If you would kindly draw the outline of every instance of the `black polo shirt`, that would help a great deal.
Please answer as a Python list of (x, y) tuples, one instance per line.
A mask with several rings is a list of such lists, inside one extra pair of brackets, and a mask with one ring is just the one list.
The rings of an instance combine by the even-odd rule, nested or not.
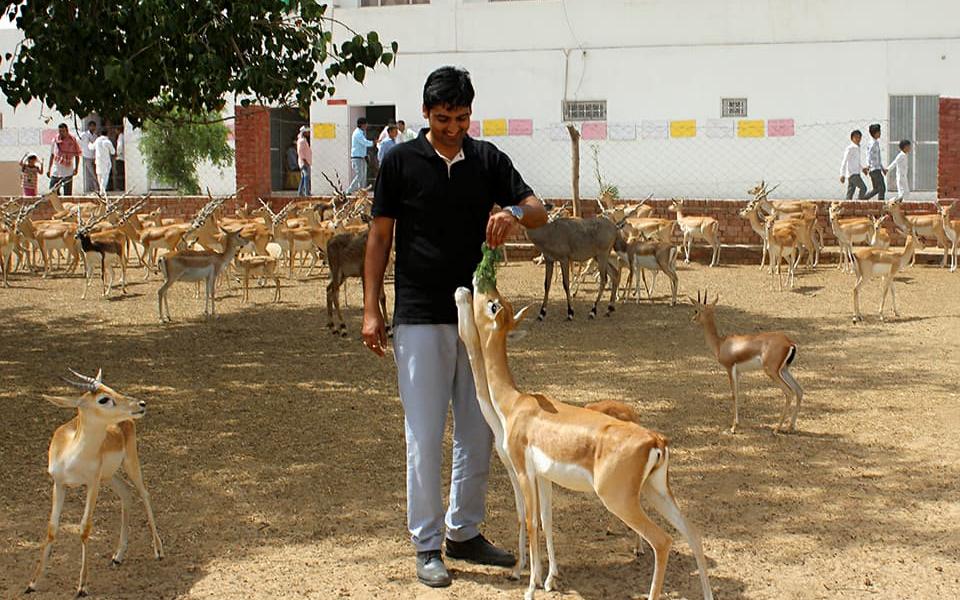
[(385, 157), (377, 178), (372, 216), (395, 218), (395, 324), (456, 324), (457, 316), (453, 295), (456, 288), (462, 286), (470, 287), (473, 273), (482, 256), (481, 247), (485, 239), (487, 221), (493, 206), (515, 205), (533, 193), (513, 166), (509, 157), (490, 143), (465, 137), (463, 144), (464, 159), (453, 164), (448, 173), (447, 164), (426, 138), (427, 129), (422, 129), (416, 139), (395, 146)]

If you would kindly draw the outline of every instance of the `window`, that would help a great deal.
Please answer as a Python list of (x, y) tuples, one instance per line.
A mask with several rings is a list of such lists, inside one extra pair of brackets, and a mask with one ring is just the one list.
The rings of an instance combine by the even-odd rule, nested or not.
[(564, 101), (562, 105), (563, 121), (593, 121), (598, 120), (602, 121), (607, 119), (606, 101)]
[(394, 6), (397, 5), (428, 4), (429, 4), (429, 0), (360, 0), (360, 7)]
[(722, 98), (721, 102), (722, 106), (721, 113), (722, 117), (744, 117), (748, 116), (747, 109), (747, 98)]
[(907, 139), (912, 142), (913, 150), (909, 157), (909, 174), (911, 190), (920, 191), (934, 191), (937, 187), (937, 174), (939, 150), (938, 136), (939, 132), (939, 96), (934, 95), (914, 96), (890, 96), (889, 113), (889, 138), (887, 162), (893, 159), (899, 151), (899, 140)]

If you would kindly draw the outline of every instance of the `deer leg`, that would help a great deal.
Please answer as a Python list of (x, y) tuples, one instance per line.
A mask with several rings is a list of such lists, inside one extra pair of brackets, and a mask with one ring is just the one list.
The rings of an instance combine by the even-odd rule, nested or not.
[(527, 472), (517, 472), (518, 483), (524, 498), (524, 504), (526, 505), (525, 518), (529, 549), (530, 575), (528, 587), (524, 595), (524, 600), (533, 600), (537, 586), (541, 577), (541, 563), (539, 553), (538, 493), (536, 483), (536, 475), (531, 472), (531, 466), (527, 464)]
[(728, 376), (730, 383), (732, 392), (733, 404), (733, 422), (730, 431), (731, 434), (735, 434), (739, 424), (738, 407), (739, 385), (739, 374), (735, 363), (728, 371)]
[(120, 565), (123, 561), (127, 547), (128, 539), (128, 531), (129, 519), (131, 507), (132, 495), (128, 486), (116, 473), (111, 479), (110, 483), (111, 487), (120, 498), (121, 502), (121, 521), (120, 536), (117, 549), (112, 559), (112, 564), (116, 565)]
[(207, 287), (207, 294), (210, 304), (211, 317), (216, 319), (215, 301), (216, 303), (216, 285), (218, 273), (214, 271), (208, 276)]
[(761, 257), (760, 270), (762, 271), (766, 262), (768, 247), (767, 240), (763, 238), (762, 243)]
[[(938, 230), (936, 234), (938, 245), (943, 248), (943, 254), (941, 263), (941, 267), (947, 267), (948, 251), (948, 241), (946, 238), (945, 233), (942, 229)], [(916, 253), (913, 255), (916, 256)]]
[(99, 477), (87, 485), (87, 494), (85, 507), (80, 526), (81, 528), (81, 541), (82, 545), (81, 560), (81, 569), (77, 592), (77, 597), (82, 597), (87, 595), (86, 586), (88, 575), (88, 559), (87, 544), (93, 528), (92, 516), (95, 508), (99, 492)]
[(853, 290), (854, 310), (853, 322), (855, 323), (863, 320), (860, 310), (859, 296), (859, 292), (864, 282), (864, 278), (862, 274), (859, 274)]
[(567, 302), (567, 320), (572, 321), (574, 317), (574, 313), (571, 302), (570, 289), (570, 274), (571, 264), (569, 260), (564, 261), (560, 261), (561, 280)]
[(652, 521), (646, 514), (640, 504), (640, 498), (626, 489), (617, 489), (605, 490), (604, 481), (597, 488), (597, 493), (604, 505), (627, 525), (646, 540), (653, 549), (655, 566), (648, 598), (653, 599), (659, 599), (661, 595), (669, 551), (672, 544), (672, 538)]
[(895, 285), (894, 276), (895, 275), (891, 274), (888, 285), (890, 291), (894, 313), (896, 317), (899, 317), (900, 315), (897, 305), (895, 291)]
[(547, 313), (546, 309), (549, 292), (551, 286), (554, 266), (554, 261), (547, 259), (545, 259), (545, 266), (544, 294), (541, 306), (537, 319), (542, 322), (545, 318)]
[(41, 556), (33, 577), (26, 589), (26, 593), (28, 593), (36, 591), (36, 586), (44, 574), (47, 562), (59, 529), (61, 515), (66, 493), (66, 487), (54, 481), (52, 495), (52, 504), (51, 513), (49, 518), (46, 538), (41, 547)]
[(888, 293), (890, 286), (890, 282), (893, 277), (888, 276), (881, 278), (882, 288), (882, 292), (879, 310), (879, 317), (881, 321), (884, 321), (883, 311), (885, 304), (886, 297)]
[(672, 526), (678, 530), (687, 542), (694, 556), (698, 569), (704, 600), (712, 600), (713, 596), (707, 573), (707, 565), (702, 546), (700, 535), (697, 529), (687, 521), (680, 509), (670, 488), (668, 478), (668, 471), (669, 449), (664, 459), (664, 463), (652, 471), (641, 490), (641, 496), (651, 504), (657, 512), (665, 518)]
[(608, 258), (608, 265), (613, 268), (609, 269), (608, 279), (610, 279), (611, 289), (610, 301), (608, 306), (608, 310), (605, 316), (609, 317), (615, 310), (615, 302), (620, 286), (621, 269), (618, 263), (610, 263)]
[(776, 384), (780, 387), (784, 394), (784, 403), (778, 423), (775, 429), (776, 432), (784, 431), (784, 427), (793, 398), (793, 388), (784, 380), (779, 371), (774, 368), (768, 368), (766, 371), (767, 376)]
[(81, 297), (82, 300), (86, 298), (86, 295), (91, 282), (93, 273), (92, 274), (93, 268), (91, 264), (90, 265), (89, 255), (85, 253), (84, 256), (84, 269), (85, 279), (83, 291)]
[(796, 431), (796, 423), (803, 396), (803, 392), (802, 388), (789, 371), (786, 365), (780, 370), (780, 375), (783, 380), (791, 389), (795, 397), (795, 404), (790, 427), (790, 431)]
[(544, 590), (548, 592), (552, 591), (555, 587), (556, 580), (558, 573), (552, 527), (552, 483), (546, 479), (538, 477), (537, 484), (540, 506), (541, 524), (545, 535), (548, 560), (548, 573), (544, 585)]
[(163, 558), (164, 554), (162, 542), (158, 534), (149, 494), (144, 483), (136, 447), (135, 439), (128, 437), (127, 446), (127, 455), (124, 460), (123, 465), (125, 472), (137, 490), (144, 505), (151, 534), (155, 558), (159, 560)]

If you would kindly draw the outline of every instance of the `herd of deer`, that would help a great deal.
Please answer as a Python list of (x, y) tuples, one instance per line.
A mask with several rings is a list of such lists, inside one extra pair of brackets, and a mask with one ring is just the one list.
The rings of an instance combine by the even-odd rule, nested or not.
[[(83, 257), (86, 277), (83, 299), (92, 281), (95, 265), (100, 264), (104, 296), (111, 294), (117, 266), (120, 270), (120, 291), (125, 294), (128, 261), (134, 258), (144, 270), (144, 280), (158, 272), (164, 281), (158, 291), (158, 311), (161, 322), (170, 320), (167, 291), (177, 281), (196, 282), (206, 284), (204, 315), (216, 315), (216, 284), (222, 273), (236, 271), (225, 278), (229, 286), (234, 278), (242, 282), (242, 301), (248, 301), (251, 278), (274, 280), (274, 301), (280, 301), (279, 263), (285, 260), (291, 280), (299, 256), (299, 274), (310, 277), (322, 259), (332, 272), (327, 288), (328, 328), (345, 336), (346, 329), (340, 308), (339, 293), (347, 277), (361, 277), (370, 201), (364, 192), (348, 198), (341, 188), (331, 203), (289, 202), (277, 213), (263, 200), (254, 211), (241, 205), (234, 215), (220, 214), (227, 197), (211, 198), (190, 221), (162, 217), (160, 208), (146, 214), (140, 211), (150, 198), (99, 197), (89, 202), (62, 202), (55, 189), (29, 205), (10, 200), (0, 205), (0, 273), (4, 287), (9, 287), (9, 274), (16, 269), (27, 271), (38, 269), (38, 254), (42, 259), (42, 277), (46, 278), (66, 254), (66, 273), (73, 273)], [(45, 202), (49, 202), (54, 213), (47, 219), (30, 219), (30, 214)], [(340, 325), (335, 327), (334, 308)]]
[[(720, 249), (720, 221), (715, 217), (685, 215), (683, 199), (673, 199), (667, 209), (676, 214), (676, 220), (652, 216), (654, 208), (645, 202), (619, 205), (604, 197), (598, 200), (599, 215), (589, 219), (573, 219), (566, 208), (551, 207), (547, 226), (527, 232), (527, 237), (542, 254), (534, 260), (545, 264), (544, 296), (538, 319), (544, 320), (555, 264), (559, 262), (567, 304), (567, 319), (573, 319), (571, 299), (587, 276), (593, 273), (599, 280), (599, 290), (589, 317), (594, 318), (607, 281), (612, 282), (607, 316), (614, 311), (616, 299), (626, 300), (632, 292), (639, 303), (641, 279), (650, 300), (658, 272), (664, 272), (672, 283), (671, 303), (677, 304), (676, 260), (679, 250), (672, 242), (675, 231), (679, 229), (685, 262), (689, 263), (693, 241), (701, 240), (713, 249), (709, 266), (718, 265)], [(894, 311), (898, 316), (893, 280), (899, 271), (916, 260), (916, 253), (924, 248), (923, 238), (932, 239), (943, 249), (942, 267), (950, 260), (950, 270), (955, 272), (960, 241), (960, 219), (951, 219), (950, 214), (956, 203), (944, 206), (934, 202), (936, 213), (906, 216), (900, 200), (894, 199), (884, 203), (884, 216), (842, 217), (844, 206), (836, 201), (828, 209), (829, 222), (840, 251), (839, 269), (852, 272), (858, 277), (853, 291), (855, 322), (862, 320), (859, 305), (859, 291), (866, 282), (875, 277), (882, 279), (883, 293), (879, 312), (882, 320), (887, 292), (893, 297)], [(788, 286), (794, 288), (796, 269), (804, 259), (810, 268), (818, 267), (825, 234), (818, 219), (818, 204), (810, 201), (771, 201), (768, 197), (772, 190), (762, 181), (748, 191), (754, 197), (739, 214), (746, 219), (762, 241), (760, 269), (768, 263), (771, 274), (776, 276), (778, 289), (783, 290), (782, 266), (786, 265)], [(907, 238), (903, 249), (890, 249), (890, 233), (883, 227), (888, 217)], [(570, 273), (573, 263), (579, 263), (580, 267), (571, 295)], [(630, 272), (623, 293), (619, 291), (623, 268)], [(647, 286), (646, 270), (653, 271), (652, 284)], [(631, 280), (636, 278), (636, 290), (630, 292)], [(854, 248), (858, 244), (868, 244), (867, 248)]]

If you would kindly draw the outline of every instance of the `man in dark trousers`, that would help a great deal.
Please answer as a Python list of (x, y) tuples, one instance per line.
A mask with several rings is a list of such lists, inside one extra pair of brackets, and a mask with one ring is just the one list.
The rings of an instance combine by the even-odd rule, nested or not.
[[(452, 583), (440, 550), (445, 537), (447, 557), (510, 568), (516, 557), (488, 542), (478, 530), (485, 514), (485, 499), (493, 436), (480, 411), (467, 353), (458, 335), (454, 292), (458, 286), (471, 287), (472, 273), (481, 259), (481, 243), (497, 248), (517, 224), (535, 228), (547, 223), (546, 211), (504, 153), (490, 143), (467, 137), (474, 91), (468, 72), (457, 67), (441, 67), (428, 76), (423, 91), (423, 115), (429, 122), (416, 139), (396, 146), (386, 155), (377, 180), (365, 260), (363, 344), (382, 357), (386, 340), (385, 325), (378, 303), (393, 238), (396, 233), (394, 345), (400, 396), (405, 416), (408, 527), (417, 554), (416, 565), (418, 580), (431, 587), (444, 587)], [(451, 401), (454, 419), (452, 478), (448, 510), (444, 511), (441, 490), (442, 446), (446, 417)], [(495, 204), (506, 208), (490, 214)]]
[(881, 127), (879, 123), (870, 124), (868, 131), (872, 139), (867, 144), (867, 166), (863, 168), (863, 172), (869, 175), (873, 189), (862, 198), (870, 199), (877, 195), (878, 200), (884, 201), (886, 191), (885, 176), (888, 171), (883, 165), (881, 150)]

